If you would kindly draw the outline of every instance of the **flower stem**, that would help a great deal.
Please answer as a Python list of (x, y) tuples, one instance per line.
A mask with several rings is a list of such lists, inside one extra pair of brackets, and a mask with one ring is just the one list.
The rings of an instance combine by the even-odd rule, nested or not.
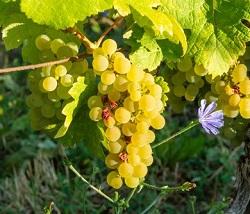
[(130, 200), (131, 200), (135, 193), (137, 189), (137, 187), (133, 189), (130, 193), (128, 197), (125, 202), (127, 206), (128, 205), (129, 205)]
[(168, 192), (185, 191), (189, 191), (197, 186), (196, 185), (195, 183), (194, 183), (186, 182), (182, 184), (182, 185), (174, 187), (164, 186), (160, 187), (146, 183), (143, 183), (143, 186), (148, 188), (151, 189), (157, 190), (163, 192)]
[(78, 177), (92, 189), (102, 196), (109, 201), (114, 204), (115, 202), (115, 201), (104, 193), (99, 189), (94, 186), (87, 181), (71, 164), (68, 166), (71, 171), (75, 173)]
[(176, 137), (186, 132), (199, 124), (198, 120), (196, 120), (191, 122), (188, 124), (189, 125), (185, 127), (179, 131), (167, 138), (153, 145), (152, 148), (155, 148), (170, 141)]

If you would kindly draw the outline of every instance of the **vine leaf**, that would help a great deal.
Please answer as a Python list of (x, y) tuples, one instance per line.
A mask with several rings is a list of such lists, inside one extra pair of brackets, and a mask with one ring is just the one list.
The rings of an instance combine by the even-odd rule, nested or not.
[(69, 27), (73, 27), (78, 21), (83, 21), (87, 16), (95, 15), (100, 12), (108, 9), (112, 8), (112, 0), (76, 0), (72, 1), (66, 0), (45, 0), (41, 1), (33, 0), (21, 0), (21, 10), (30, 18), (35, 22), (42, 25), (48, 25), (57, 29), (64, 29)]
[(245, 51), (246, 42), (250, 41), (250, 30), (241, 22), (244, 20), (250, 20), (250, 0), (239, 1), (235, 0), (228, 1), (224, 0), (188, 0), (184, 1), (172, 0), (173, 1), (163, 0), (162, 12), (164, 11), (168, 14), (173, 16), (177, 19), (184, 29), (190, 29), (190, 34), (188, 37), (188, 54), (194, 57), (196, 64), (203, 64), (206, 69), (208, 69), (210, 74), (214, 77), (228, 72), (229, 67), (235, 63), (239, 56), (243, 55)]

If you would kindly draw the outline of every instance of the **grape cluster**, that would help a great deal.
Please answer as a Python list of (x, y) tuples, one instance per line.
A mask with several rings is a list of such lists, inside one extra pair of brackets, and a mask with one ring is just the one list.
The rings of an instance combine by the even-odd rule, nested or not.
[(232, 118), (236, 118), (240, 114), (242, 118), (246, 119), (250, 119), (250, 79), (247, 74), (247, 67), (243, 64), (237, 64), (230, 72), (227, 76), (218, 77), (212, 82), (211, 87), (211, 91), (210, 95), (214, 96), (214, 99), (217, 99), (218, 105), (223, 111), (225, 116)]
[(134, 188), (139, 185), (141, 179), (145, 177), (148, 171), (147, 167), (153, 163), (152, 150), (150, 144), (155, 140), (155, 135), (151, 128), (158, 130), (163, 128), (165, 124), (165, 120), (161, 113), (165, 107), (161, 99), (163, 95), (161, 86), (155, 83), (155, 78), (151, 74), (139, 69), (128, 60), (121, 52), (117, 52), (117, 45), (114, 40), (108, 39), (103, 42), (102, 47), (94, 50), (92, 63), (94, 71), (100, 78), (98, 85), (98, 94), (89, 98), (88, 105), (90, 109), (89, 115), (92, 121), (103, 121), (105, 128), (105, 135), (108, 141), (108, 148), (109, 152), (105, 160), (107, 167), (113, 170), (107, 176), (107, 182), (112, 188), (119, 189), (125, 183), (127, 187)]
[(169, 72), (168, 79), (170, 86), (169, 104), (172, 106), (173, 111), (179, 113), (183, 111), (186, 101), (191, 102), (193, 102), (196, 98), (201, 88), (204, 86), (205, 82), (203, 76), (207, 75), (208, 71), (201, 65), (193, 65), (193, 63), (190, 57), (186, 56), (181, 60), (181, 61), (177, 63), (177, 68), (173, 72)]
[[(47, 130), (55, 128), (64, 121), (65, 117), (66, 116), (62, 114), (62, 110), (66, 104), (72, 100), (72, 96), (68, 93), (72, 86), (79, 76), (83, 75), (88, 69), (88, 63), (86, 59), (75, 62), (68, 62), (63, 64), (44, 67), (30, 72), (28, 76), (28, 86), (31, 92), (31, 93), (26, 99), (26, 103), (30, 107), (31, 125), (36, 130), (48, 129)], [(40, 35), (35, 42), (36, 46), (39, 50), (53, 53), (53, 57), (57, 58), (75, 56), (78, 52), (78, 48), (76, 44), (72, 43), (65, 44), (61, 39), (55, 39), (51, 41), (47, 35)]]

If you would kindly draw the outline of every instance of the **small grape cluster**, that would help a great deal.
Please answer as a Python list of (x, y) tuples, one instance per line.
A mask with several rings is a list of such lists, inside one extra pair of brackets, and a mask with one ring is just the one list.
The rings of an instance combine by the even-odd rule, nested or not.
[(200, 89), (204, 86), (205, 82), (203, 78), (203, 76), (207, 75), (208, 71), (201, 65), (193, 65), (193, 63), (190, 57), (188, 56), (184, 56), (184, 57), (181, 61), (177, 63), (177, 70), (178, 71), (174, 70), (175, 73), (171, 72), (169, 72), (168, 81), (170, 84), (170, 88), (169, 103), (173, 110), (174, 111), (178, 113), (182, 112), (184, 108), (186, 101), (193, 102), (196, 98), (198, 94)]
[(238, 64), (230, 71), (230, 75), (215, 78), (211, 86), (211, 91), (218, 103), (218, 107), (222, 109), (224, 113), (224, 115), (230, 118), (236, 118), (240, 114), (242, 118), (246, 119), (250, 119), (250, 79), (247, 74), (247, 67), (243, 64)]
[[(88, 69), (88, 63), (86, 59), (75, 62), (68, 62), (63, 64), (44, 67), (30, 72), (28, 76), (28, 87), (32, 93), (26, 98), (26, 103), (30, 108), (31, 124), (35, 130), (50, 129), (56, 128), (57, 124), (63, 123), (66, 116), (62, 114), (62, 110), (66, 104), (72, 100), (72, 96), (68, 93), (72, 86), (79, 76), (83, 75)], [(54, 57), (63, 57), (62, 51), (66, 54), (64, 57), (75, 56), (78, 52), (78, 48), (76, 44), (72, 43), (66, 44), (60, 39), (55, 39), (51, 41), (47, 35), (40, 35), (36, 40), (36, 46), (39, 50), (44, 51), (49, 51), (53, 53)]]
[(107, 183), (113, 188), (118, 189), (125, 183), (128, 188), (135, 188), (146, 175), (148, 171), (147, 167), (153, 163), (152, 149), (150, 145), (155, 139), (155, 135), (151, 128), (158, 130), (163, 128), (165, 124), (165, 119), (161, 114), (164, 108), (163, 102), (161, 100), (163, 94), (161, 86), (155, 83), (155, 78), (151, 74), (139, 69), (128, 60), (121, 52), (117, 52), (117, 45), (114, 40), (108, 39), (103, 42), (102, 47), (94, 50), (92, 63), (94, 71), (100, 77), (100, 81), (98, 85), (98, 95), (90, 97), (88, 101), (88, 106), (90, 109), (89, 115), (92, 121), (103, 121), (105, 128), (105, 135), (108, 141), (108, 147), (109, 153), (106, 157), (105, 162), (108, 168), (113, 169), (107, 176)]

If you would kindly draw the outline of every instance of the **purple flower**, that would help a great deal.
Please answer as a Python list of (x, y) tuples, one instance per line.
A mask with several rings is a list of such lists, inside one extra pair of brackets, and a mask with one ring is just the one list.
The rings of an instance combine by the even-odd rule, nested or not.
[(198, 111), (199, 122), (200, 122), (203, 128), (208, 134), (212, 134), (217, 135), (219, 132), (219, 128), (221, 128), (224, 124), (223, 118), (223, 114), (222, 110), (219, 110), (215, 111), (215, 110), (217, 106), (216, 102), (211, 102), (206, 108), (206, 100), (204, 99), (201, 100), (201, 105)]

